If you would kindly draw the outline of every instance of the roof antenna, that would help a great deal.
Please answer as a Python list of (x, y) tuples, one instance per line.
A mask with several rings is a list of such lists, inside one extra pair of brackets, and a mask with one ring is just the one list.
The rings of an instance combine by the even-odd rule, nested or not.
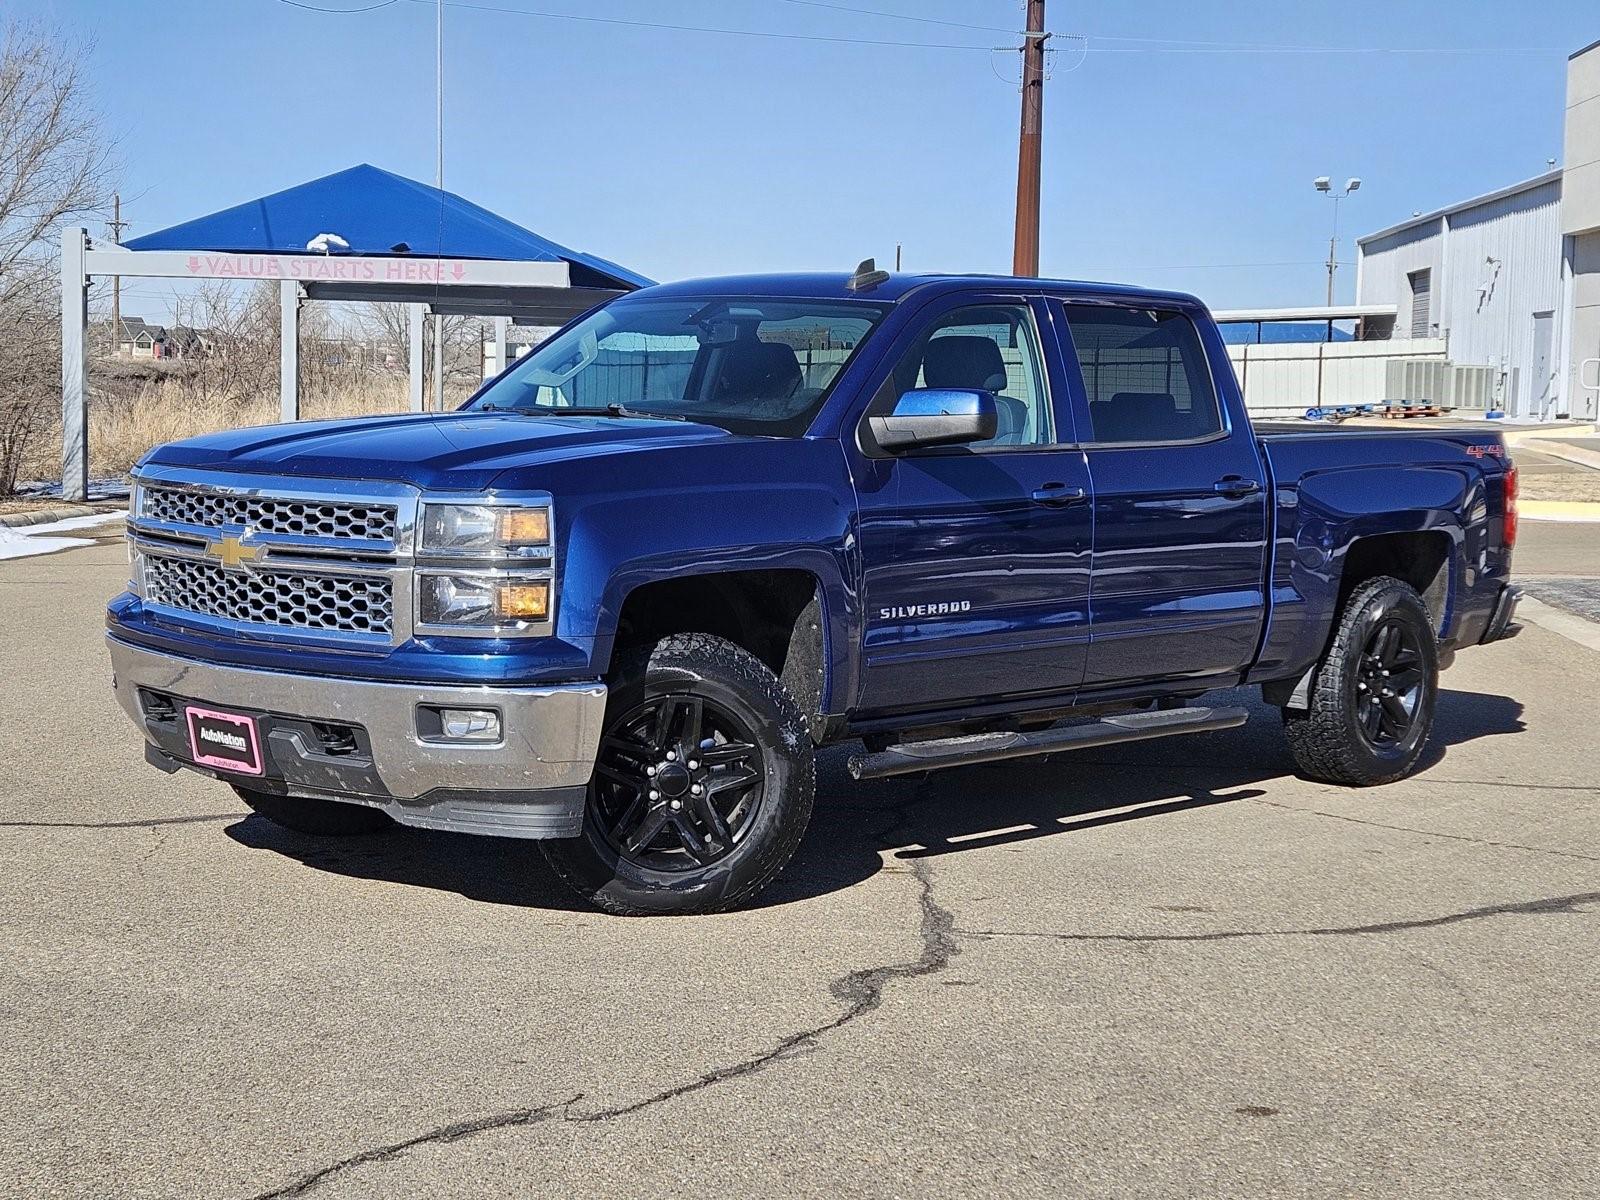
[(890, 272), (876, 269), (875, 258), (867, 258), (860, 262), (846, 284), (847, 289), (851, 291), (863, 291), (873, 288), (890, 279)]

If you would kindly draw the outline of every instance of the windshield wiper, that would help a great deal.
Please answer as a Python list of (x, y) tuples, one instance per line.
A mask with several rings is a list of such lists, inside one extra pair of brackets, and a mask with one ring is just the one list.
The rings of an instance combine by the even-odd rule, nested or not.
[(663, 412), (652, 412), (634, 409), (620, 403), (612, 403), (601, 406), (560, 406), (546, 405), (502, 406), (491, 404), (478, 404), (470, 411), (509, 413), (531, 416), (565, 415), (588, 416), (608, 416), (622, 418), (671, 420), (683, 422), (690, 419), (680, 414)]
[(660, 413), (633, 409), (621, 403), (612, 403), (602, 406), (531, 406), (526, 411), (543, 415), (611, 416), (620, 418), (659, 419), (682, 421), (688, 420), (684, 416), (672, 413)]

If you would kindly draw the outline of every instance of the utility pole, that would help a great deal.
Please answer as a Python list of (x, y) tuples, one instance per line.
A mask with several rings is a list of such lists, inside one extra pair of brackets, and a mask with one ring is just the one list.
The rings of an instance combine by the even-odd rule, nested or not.
[(1334, 304), (1335, 292), (1335, 278), (1337, 267), (1337, 235), (1330, 236), (1330, 242), (1327, 260), (1325, 264), (1327, 273), (1326, 305), (1331, 308)]
[(1039, 271), (1039, 240), (1042, 122), (1045, 42), (1050, 35), (1044, 31), (1045, 0), (1027, 0), (1027, 29), (1023, 48), (1022, 88), (1013, 273), (1018, 276), (1037, 276)]
[(444, 107), (443, 40), (444, 0), (437, 0), (436, 7), (436, 185), (442, 192), (444, 169)]
[[(120, 297), (120, 276), (113, 276), (112, 332), (114, 356), (122, 356), (122, 340)], [(113, 192), (113, 219), (108, 223), (112, 244), (120, 244), (122, 230), (129, 223), (122, 221), (120, 214), (120, 193)]]
[[(444, 0), (437, 0), (436, 7), (436, 186), (440, 192), (439, 201), (441, 212), (440, 230), (443, 231), (444, 133), (444, 60), (443, 55), (444, 17)], [(436, 411), (443, 411), (444, 338), (443, 315), (436, 312), (433, 316), (433, 383), (434, 407)], [(442, 245), (436, 249), (442, 255)]]

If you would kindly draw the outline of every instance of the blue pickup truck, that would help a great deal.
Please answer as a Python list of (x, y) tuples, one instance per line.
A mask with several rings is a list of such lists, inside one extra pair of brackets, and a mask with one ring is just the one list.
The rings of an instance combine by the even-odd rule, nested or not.
[(1516, 474), (1492, 431), (1253, 428), (1215, 323), (1192, 296), (1115, 286), (1000, 277), (890, 276), (865, 264), (854, 273), (723, 278), (650, 287), (585, 314), (491, 381), (458, 411), (237, 430), (158, 447), (136, 469), (129, 521), (131, 585), (108, 606), (108, 637), (117, 693), (158, 768), (198, 770), (230, 784), (253, 810), (293, 830), (332, 836), (403, 825), (539, 839), (560, 877), (596, 905), (623, 914), (710, 912), (749, 902), (791, 859), (812, 813), (817, 746), (858, 741), (849, 769), (862, 780), (1235, 726), (1246, 710), (1196, 702), (1213, 690), (1259, 685), (1306, 776), (1353, 786), (1395, 780), (1417, 767), (1434, 719), (1438, 672), (1457, 650), (1512, 634)]

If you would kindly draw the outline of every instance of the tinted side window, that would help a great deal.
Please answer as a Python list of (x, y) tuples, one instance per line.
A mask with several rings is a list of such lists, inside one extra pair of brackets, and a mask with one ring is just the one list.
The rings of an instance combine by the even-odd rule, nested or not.
[(1221, 419), (1204, 351), (1192, 322), (1180, 313), (1117, 307), (1066, 305), (1068, 324), (1082, 371), (1094, 442), (1107, 443), (1183, 441), (1206, 437), (1222, 430)]
[(996, 438), (972, 445), (976, 448), (1049, 444), (1054, 440), (1049, 403), (1030, 311), (1025, 304), (968, 306), (944, 314), (914, 343), (895, 368), (892, 383), (893, 398), (912, 388), (956, 388), (982, 390), (994, 393), (999, 417)]

